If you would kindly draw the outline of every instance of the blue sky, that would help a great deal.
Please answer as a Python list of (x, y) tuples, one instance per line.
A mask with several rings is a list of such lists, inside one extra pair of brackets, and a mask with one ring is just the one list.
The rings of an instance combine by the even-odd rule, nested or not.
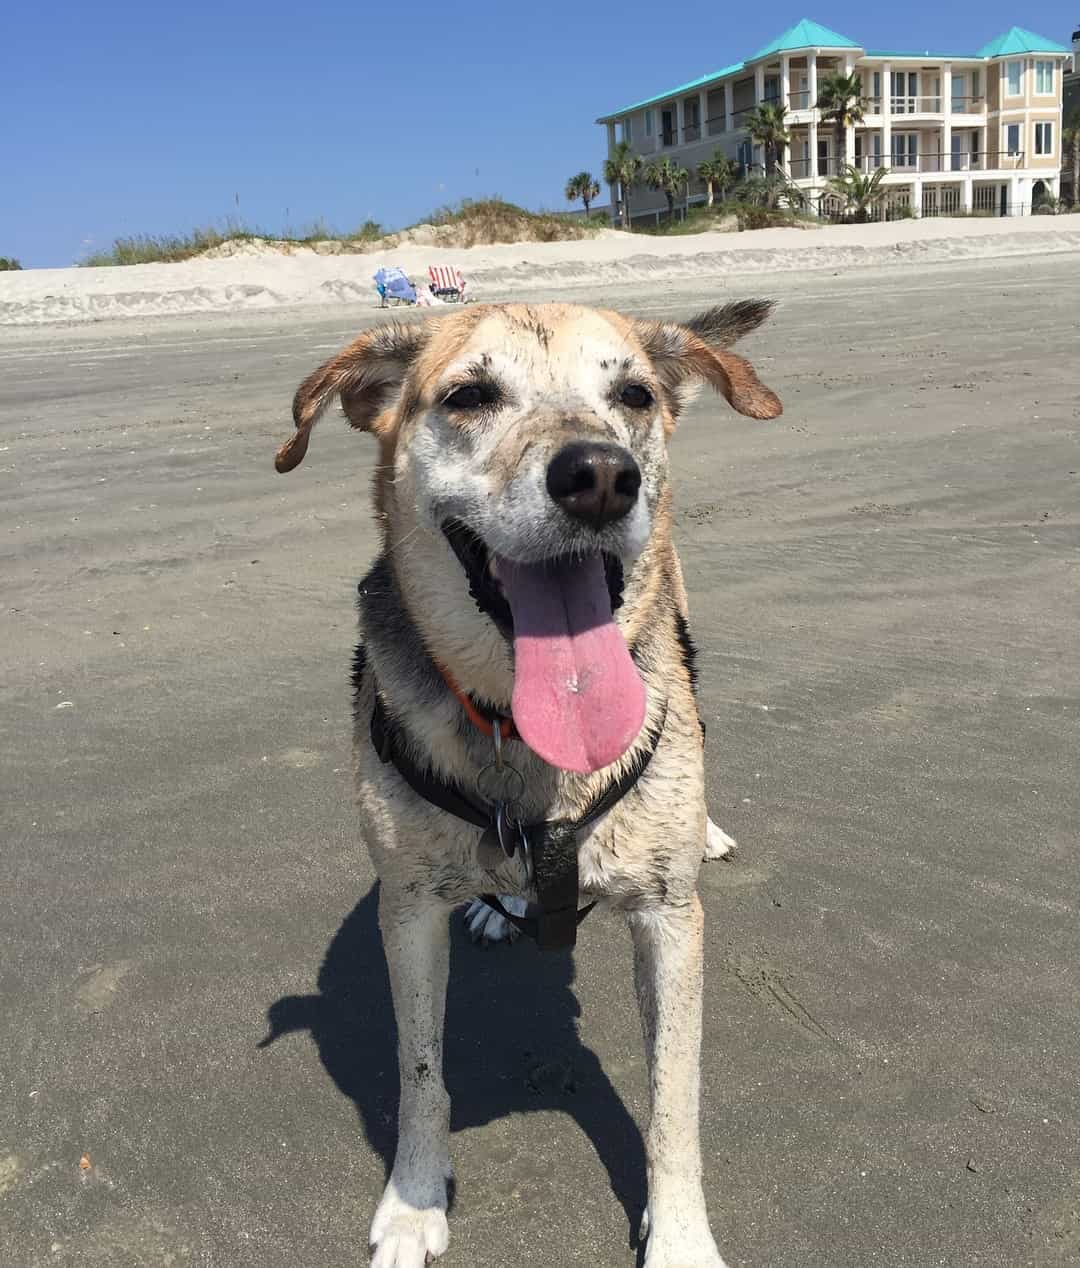
[(303, 227), (317, 219), (344, 230), (370, 217), (392, 227), (414, 221), (441, 203), (494, 193), (532, 207), (562, 208), (565, 178), (584, 167), (600, 175), (605, 136), (595, 117), (741, 58), (805, 15), (874, 48), (976, 47), (1015, 23), (1067, 44), (1080, 8), (1014, 0), (881, 6), (819, 0), (785, 8), (769, 5), (558, 0), (527, 4), (478, 0), (374, 4), (324, 0), (305, 3), (105, 0), (96, 4), (21, 0), (5, 8), (0, 76), (0, 254), (18, 256), (26, 267), (64, 265), (121, 234), (177, 231), (235, 216), (258, 228)]

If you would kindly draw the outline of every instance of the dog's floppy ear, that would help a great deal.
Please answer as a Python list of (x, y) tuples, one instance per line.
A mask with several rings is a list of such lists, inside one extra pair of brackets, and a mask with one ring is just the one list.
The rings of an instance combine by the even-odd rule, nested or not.
[(667, 394), (673, 421), (693, 398), (701, 382), (708, 382), (725, 397), (737, 412), (757, 419), (773, 419), (782, 413), (781, 401), (759, 379), (748, 361), (725, 350), (738, 339), (761, 324), (770, 315), (773, 305), (769, 300), (747, 300), (712, 308), (683, 324), (656, 322), (637, 322), (635, 331)]
[(427, 342), (431, 332), (421, 323), (388, 325), (368, 331), (306, 378), (295, 393), (292, 414), (297, 431), (277, 450), (274, 467), (281, 473), (290, 471), (302, 461), (307, 450), (311, 429), (335, 396), (339, 396), (350, 425), (357, 429), (379, 431), (378, 416), (401, 385), (410, 367)]

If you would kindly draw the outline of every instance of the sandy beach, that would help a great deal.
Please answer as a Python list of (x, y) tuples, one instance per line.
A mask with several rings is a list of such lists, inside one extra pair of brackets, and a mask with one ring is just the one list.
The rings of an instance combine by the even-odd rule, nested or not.
[[(677, 531), (700, 654), (709, 805), (742, 846), (738, 863), (707, 866), (703, 1148), (712, 1225), (731, 1268), (996, 1268), (1080, 1263), (1080, 1136), (1077, 1113), (1080, 577), (1080, 401), (1076, 388), (1078, 217), (1050, 221), (925, 223), (861, 230), (650, 242), (647, 268), (609, 242), (484, 252), (466, 261), (487, 294), (580, 294), (633, 311), (684, 317), (719, 298), (765, 292), (781, 300), (774, 320), (744, 348), (786, 407), (776, 423), (756, 423), (704, 398), (684, 418), (672, 446)], [(392, 1146), (396, 1104), (394, 1041), (371, 871), (350, 810), (348, 681), (356, 586), (378, 542), (368, 503), (375, 446), (330, 418), (305, 466), (283, 478), (271, 467), (298, 380), (378, 316), (366, 287), (371, 257), (246, 259), (0, 277), (5, 320), (32, 324), (0, 329), (1, 800), (0, 1260), (19, 1268), (357, 1268)], [(616, 918), (599, 913), (585, 923), (574, 961), (521, 947), (479, 952), (454, 922), (447, 1059), (457, 1188), (446, 1268), (510, 1262), (523, 1268), (631, 1268), (645, 1185), (640, 1131), (648, 1085), (633, 999), (629, 939)]]
[(883, 224), (794, 228), (663, 237), (606, 231), (590, 241), (502, 245), (453, 250), (413, 245), (353, 255), (326, 255), (301, 247), (286, 255), (257, 244), (238, 244), (235, 255), (174, 263), (105, 268), (32, 270), (0, 274), (0, 326), (350, 304), (374, 305), (377, 300), (371, 278), (379, 266), (398, 265), (419, 281), (430, 264), (454, 263), (465, 273), (478, 299), (501, 300), (623, 284), (646, 284), (660, 294), (673, 284), (778, 272), (855, 269), (1080, 251), (1080, 215), (1005, 219), (930, 219)]

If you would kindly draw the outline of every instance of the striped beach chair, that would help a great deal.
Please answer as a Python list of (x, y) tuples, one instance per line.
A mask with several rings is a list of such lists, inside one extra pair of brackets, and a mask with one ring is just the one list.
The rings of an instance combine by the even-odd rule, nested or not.
[(466, 282), (460, 271), (453, 267), (445, 266), (429, 266), (430, 290), (435, 297), (447, 303), (458, 302), (466, 302)]

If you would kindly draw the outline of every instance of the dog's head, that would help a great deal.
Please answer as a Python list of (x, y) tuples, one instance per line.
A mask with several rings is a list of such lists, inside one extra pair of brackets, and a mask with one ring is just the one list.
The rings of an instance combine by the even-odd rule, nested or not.
[[(621, 602), (627, 572), (655, 539), (667, 503), (666, 440), (697, 387), (710, 383), (738, 412), (764, 420), (781, 414), (780, 401), (728, 347), (767, 318), (770, 303), (751, 301), (713, 309), (686, 324), (633, 321), (618, 314), (569, 305), (476, 306), (423, 322), (381, 327), (367, 332), (303, 381), (294, 399), (295, 434), (277, 451), (277, 470), (289, 471), (305, 457), (312, 426), (336, 396), (353, 427), (374, 432), (382, 447), (376, 499), (385, 519), (386, 540), (406, 600), (429, 645), (478, 691), (493, 700), (505, 698), (497, 683), (513, 682), (515, 719), (524, 738), (553, 764), (592, 770), (619, 757), (640, 729), (645, 697), (611, 613)], [(619, 715), (595, 734), (560, 743), (556, 732), (567, 730), (566, 690), (580, 708)]]

